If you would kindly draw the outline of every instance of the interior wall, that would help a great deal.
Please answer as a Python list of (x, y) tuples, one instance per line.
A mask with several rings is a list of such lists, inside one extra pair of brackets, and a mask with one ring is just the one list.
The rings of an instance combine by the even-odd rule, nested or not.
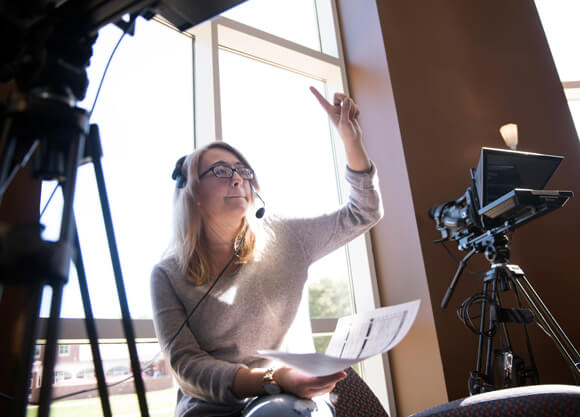
[[(435, 355), (442, 366), (442, 380), (433, 379), (430, 385), (441, 385), (450, 400), (466, 396), (468, 374), (476, 368), (477, 338), (458, 320), (455, 311), (464, 299), (482, 290), (482, 275), (464, 272), (448, 307), (443, 310), (439, 305), (458, 265), (434, 240), (440, 237), (428, 215), (429, 207), (460, 197), (470, 184), (469, 168), (476, 168), (482, 146), (505, 148), (497, 129), (504, 123), (514, 122), (519, 124), (519, 150), (565, 156), (564, 161), (546, 188), (578, 191), (580, 180), (580, 144), (534, 3), (528, 0), (473, 2), (450, 0), (443, 2), (403, 2), (395, 0), (364, 1), (352, 6), (348, 0), (338, 1), (351, 92), (361, 107), (363, 127), (369, 150), (379, 169), (386, 214), (385, 219), (375, 228), (373, 236), (379, 286), (383, 304), (390, 304), (406, 296), (420, 296), (430, 311), (422, 311), (426, 320), (420, 320), (414, 330), (433, 319), (437, 343), (427, 343), (413, 334), (390, 354), (394, 377), (394, 388), (399, 414), (408, 414), (424, 407), (426, 402), (438, 403), (436, 394), (424, 402), (417, 385), (436, 374), (432, 366), (412, 378), (404, 376), (413, 369), (412, 356), (420, 363), (425, 355)], [(522, 227), (513, 234), (511, 262), (521, 266), (532, 285), (576, 346), (580, 345), (580, 327), (574, 323), (577, 314), (576, 297), (580, 292), (576, 239), (580, 232), (578, 195), (562, 208)], [(539, 369), (541, 383), (573, 383), (572, 373), (552, 341), (535, 326), (530, 331), (533, 352)], [(509, 327), (514, 339), (514, 352), (528, 360), (520, 325)], [(471, 272), (485, 272), (490, 266), (479, 253), (470, 264)], [(465, 255), (451, 241), (448, 246), (458, 259)], [(509, 291), (501, 297), (508, 299), (513, 295)]]

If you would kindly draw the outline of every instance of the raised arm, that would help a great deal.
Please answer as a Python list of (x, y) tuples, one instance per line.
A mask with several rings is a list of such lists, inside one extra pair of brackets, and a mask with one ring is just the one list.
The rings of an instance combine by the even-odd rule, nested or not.
[(358, 107), (351, 98), (342, 93), (335, 93), (332, 104), (313, 87), (309, 88), (328, 115), (333, 124), (336, 128), (343, 142), (349, 168), (354, 171), (365, 172), (371, 170), (371, 164), (362, 140), (362, 130), (358, 119), (360, 112)]

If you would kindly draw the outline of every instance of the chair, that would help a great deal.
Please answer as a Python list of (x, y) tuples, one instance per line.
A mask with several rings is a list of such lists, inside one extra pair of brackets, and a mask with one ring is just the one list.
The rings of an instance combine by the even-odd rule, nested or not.
[(376, 396), (360, 376), (351, 368), (346, 370), (347, 374), (346, 378), (338, 382), (331, 394), (331, 401), (335, 408), (335, 413), (336, 417), (388, 417), (387, 413), (384, 409)]
[(434, 407), (414, 414), (410, 417), (501, 417), (505, 416), (514, 417), (575, 417), (580, 416), (580, 387), (567, 385), (535, 385), (521, 387), (509, 388), (478, 394)]

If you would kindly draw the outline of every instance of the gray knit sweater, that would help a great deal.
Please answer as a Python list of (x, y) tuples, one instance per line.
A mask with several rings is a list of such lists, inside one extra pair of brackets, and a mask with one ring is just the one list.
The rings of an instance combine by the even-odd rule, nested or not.
[(180, 388), (176, 416), (228, 416), (236, 413), (245, 404), (234, 396), (232, 389), (234, 376), (240, 367), (266, 367), (269, 362), (254, 355), (258, 349), (278, 349), (297, 312), (309, 266), (315, 261), (343, 245), (372, 227), (382, 217), (382, 206), (378, 188), (376, 172), (374, 165), (370, 173), (359, 173), (347, 169), (346, 177), (352, 189), (347, 204), (334, 212), (311, 218), (287, 219), (269, 217), (260, 222), (262, 230), (257, 233), (259, 239), (254, 258), (233, 274), (223, 276), (170, 346), (166, 346), (189, 312), (206, 292), (213, 281), (201, 286), (193, 285), (179, 273), (174, 259), (167, 258), (154, 267), (151, 279), (151, 290), (155, 331)]

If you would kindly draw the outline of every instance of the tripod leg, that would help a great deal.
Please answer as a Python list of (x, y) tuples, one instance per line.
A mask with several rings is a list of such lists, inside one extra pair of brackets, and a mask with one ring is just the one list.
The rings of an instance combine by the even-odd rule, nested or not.
[(468, 390), (471, 395), (487, 391), (488, 383), (487, 375), (482, 372), (482, 365), (483, 346), (485, 334), (485, 326), (487, 307), (487, 299), (489, 280), (485, 278), (483, 286), (480, 320), (480, 324), (478, 336), (478, 345), (476, 365), (476, 370), (471, 372), (468, 381)]
[(55, 364), (56, 360), (56, 353), (57, 339), (59, 327), (58, 325), (61, 305), (62, 301), (63, 284), (57, 284), (52, 286), (51, 306), (47, 329), (47, 337), (43, 362), (42, 387), (41, 386), (38, 414), (39, 417), (48, 417), (50, 407)]
[[(489, 328), (487, 333), (488, 339), (486, 355), (486, 368), (485, 373), (488, 382), (490, 382), (491, 368), (492, 359), (493, 343), (493, 337), (495, 330), (496, 323), (495, 318), (492, 314), (490, 314), (489, 323)], [(490, 298), (492, 305), (495, 301), (497, 296), (497, 273), (496, 278), (492, 282), (492, 289)], [(482, 324), (484, 324), (483, 317), (482, 318)]]
[(29, 393), (28, 387), (31, 375), (34, 353), (34, 342), (38, 325), (38, 315), (40, 308), (42, 289), (42, 285), (3, 285), (2, 302), (0, 306), (0, 331), (3, 336), (0, 348), (0, 353), (2, 357), (2, 363), (0, 368), (1, 380), (0, 391), (3, 395), (0, 399), (0, 407), (3, 411), (1, 415), (8, 415), (18, 417), (25, 416)]
[(49, 413), (52, 390), (52, 384), (56, 354), (56, 342), (58, 334), (59, 317), (61, 308), (63, 287), (68, 277), (71, 255), (70, 251), (73, 234), (73, 206), (78, 164), (84, 152), (85, 138), (83, 133), (72, 136), (70, 151), (67, 156), (66, 177), (67, 181), (63, 187), (63, 204), (61, 225), (59, 239), (62, 249), (56, 253), (58, 263), (62, 276), (53, 278), (53, 288), (50, 317), (48, 324), (47, 341), (43, 366), (43, 379), (40, 394), (40, 404), (37, 417), (48, 417)]
[(93, 359), (96, 378), (104, 417), (111, 417), (112, 413), (106, 383), (106, 379), (104, 374), (102, 361), (98, 344), (98, 339), (96, 327), (91, 305), (89, 293), (80, 244), (77, 231), (76, 222), (73, 217), (75, 233), (74, 232), (75, 250), (74, 262), (76, 267), (85, 315), (86, 330), (89, 337)]
[(484, 282), (483, 289), (483, 294), (484, 298), (483, 299), (481, 308), (480, 325), (480, 330), (479, 328), (480, 333), (478, 339), (478, 349), (476, 367), (476, 372), (481, 373), (482, 369), (483, 339), (483, 335), (485, 331), (486, 307), (486, 300), (488, 289), (488, 282)]
[(580, 384), (580, 355), (578, 351), (573, 345), (554, 317), (540, 298), (527, 279), (523, 274), (519, 274), (515, 282), (524, 297), (546, 332), (547, 332), (554, 342), (564, 358), (569, 364), (572, 369), (576, 382)]
[[(539, 383), (539, 376), (533, 352), (527, 324), (528, 323), (524, 322), (522, 324), (524, 331), (525, 338), (530, 362), (530, 367), (526, 368), (525, 367), (522, 384), (526, 382), (524, 381), (529, 378), (531, 384), (535, 385)], [(509, 277), (513, 291), (517, 301), (518, 308), (523, 309), (523, 305), (518, 288), (519, 288), (517, 284), (513, 273), (509, 273)]]
[(89, 141), (89, 153), (91, 157), (95, 173), (103, 217), (107, 234), (111, 259), (113, 267), (122, 317), (124, 331), (127, 342), (136, 392), (142, 417), (147, 417), (149, 416), (145, 394), (145, 388), (141, 372), (140, 364), (137, 352), (134, 332), (129, 310), (125, 288), (121, 270), (121, 266), (114, 231), (111, 213), (106, 190), (104, 176), (100, 159), (101, 154), (100, 149), (100, 139), (98, 131), (98, 126), (93, 124), (90, 128)]

